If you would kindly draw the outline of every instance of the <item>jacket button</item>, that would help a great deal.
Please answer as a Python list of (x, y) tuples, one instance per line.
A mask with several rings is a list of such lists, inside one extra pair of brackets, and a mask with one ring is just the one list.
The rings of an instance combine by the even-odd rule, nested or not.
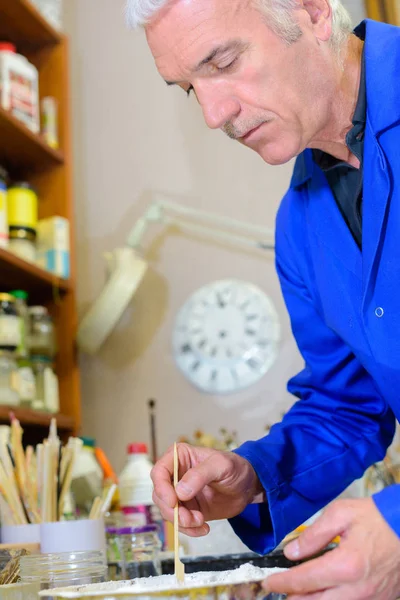
[(378, 307), (375, 309), (375, 313), (376, 317), (380, 318), (383, 317), (384, 313), (384, 309), (382, 307)]

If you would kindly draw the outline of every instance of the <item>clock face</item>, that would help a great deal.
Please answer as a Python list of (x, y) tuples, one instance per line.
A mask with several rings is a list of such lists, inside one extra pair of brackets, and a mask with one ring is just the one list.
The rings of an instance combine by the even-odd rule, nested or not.
[(174, 356), (178, 366), (189, 381), (202, 391), (217, 394), (224, 394), (238, 391), (255, 383), (266, 373), (276, 358), (280, 331), (277, 313), (270, 299), (258, 288), (251, 284), (235, 280), (221, 280), (210, 284), (198, 290), (184, 305), (177, 316), (173, 336), (173, 346)]

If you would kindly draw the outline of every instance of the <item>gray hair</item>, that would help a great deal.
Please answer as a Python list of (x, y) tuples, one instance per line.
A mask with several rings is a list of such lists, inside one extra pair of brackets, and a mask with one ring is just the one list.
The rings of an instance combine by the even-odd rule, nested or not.
[[(293, 12), (299, 6), (297, 0), (254, 0), (263, 14), (265, 14), (272, 29), (288, 44), (294, 43), (301, 35), (301, 31), (294, 17)], [(169, 0), (127, 0), (126, 11), (127, 20), (129, 25), (134, 28), (146, 25), (153, 16), (167, 4)], [(352, 24), (350, 16), (348, 12), (340, 0), (330, 0), (332, 12), (332, 34), (330, 42), (334, 49), (339, 52), (352, 29)]]

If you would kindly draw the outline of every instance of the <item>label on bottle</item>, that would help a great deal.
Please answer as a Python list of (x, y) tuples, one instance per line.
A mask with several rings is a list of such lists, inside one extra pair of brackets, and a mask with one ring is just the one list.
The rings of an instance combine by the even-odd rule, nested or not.
[(19, 346), (21, 333), (20, 332), (20, 321), (18, 316), (12, 315), (0, 315), (0, 346), (4, 346), (8, 347), (15, 346), (15, 347)]

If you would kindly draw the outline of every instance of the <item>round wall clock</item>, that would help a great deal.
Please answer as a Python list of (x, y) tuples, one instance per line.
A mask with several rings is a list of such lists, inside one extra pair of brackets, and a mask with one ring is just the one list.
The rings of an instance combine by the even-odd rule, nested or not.
[(278, 316), (273, 304), (267, 295), (253, 284), (236, 280), (221, 280), (209, 284), (196, 291), (187, 301), (177, 315), (173, 333), (173, 351), (177, 365), (189, 381), (202, 391), (215, 394), (225, 394), (239, 391), (255, 383), (263, 377), (276, 358), (280, 332)]

